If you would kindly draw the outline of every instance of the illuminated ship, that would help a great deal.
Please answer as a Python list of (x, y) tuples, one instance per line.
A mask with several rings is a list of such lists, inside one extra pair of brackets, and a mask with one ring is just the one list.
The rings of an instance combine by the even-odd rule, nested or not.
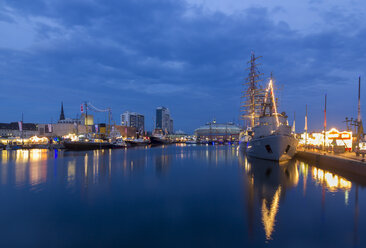
[(285, 113), (278, 114), (274, 93), (272, 75), (264, 96), (262, 107), (262, 113), (259, 118), (259, 123), (255, 126), (253, 128), (251, 132), (247, 131), (247, 134), (242, 135), (241, 140), (241, 150), (245, 151), (247, 155), (258, 158), (279, 161), (291, 159), (295, 154), (298, 142), (291, 130), (291, 126), (288, 125), (287, 117)]

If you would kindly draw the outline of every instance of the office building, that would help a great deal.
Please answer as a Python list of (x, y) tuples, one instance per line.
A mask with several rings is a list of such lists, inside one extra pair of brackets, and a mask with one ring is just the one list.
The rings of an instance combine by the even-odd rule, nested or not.
[(158, 107), (156, 110), (156, 124), (155, 128), (157, 129), (161, 129), (165, 132), (172, 134), (174, 129), (173, 128), (173, 121), (171, 117), (169, 109), (165, 107)]
[(135, 127), (137, 131), (141, 133), (144, 132), (145, 128), (144, 115), (134, 112), (125, 111), (121, 116), (121, 125), (124, 126), (131, 127)]

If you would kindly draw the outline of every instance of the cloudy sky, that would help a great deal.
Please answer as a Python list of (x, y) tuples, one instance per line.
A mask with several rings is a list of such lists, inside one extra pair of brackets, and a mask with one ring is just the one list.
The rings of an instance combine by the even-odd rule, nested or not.
[[(366, 57), (366, 2), (361, 0), (274, 0), (270, 1), (258, 0), (122, 0), (16, 0), (2, 0), (0, 7), (0, 122), (18, 121), (23, 111), (26, 122), (48, 122), (58, 120), (61, 100), (64, 102), (66, 116), (74, 118), (79, 113), (81, 102), (88, 101), (101, 108), (111, 106), (115, 120), (119, 122), (119, 115), (126, 110), (141, 112), (145, 117), (146, 127), (152, 129), (155, 107), (163, 105), (171, 110), (175, 123), (175, 128), (191, 132), (197, 127), (214, 118), (219, 122), (238, 121), (240, 106), (240, 97), (251, 51), (262, 57), (260, 70), (265, 74), (265, 80), (273, 71), (279, 91), (280, 110), (288, 113), (291, 121), (296, 110), (297, 131), (303, 129), (304, 104), (308, 104), (310, 128), (315, 130), (322, 128), (324, 101), (324, 93), (328, 94), (328, 126), (344, 127), (343, 118), (356, 116), (357, 102), (357, 81), (359, 76), (363, 77), (362, 106), (366, 117)], [(98, 114), (97, 121), (104, 121), (104, 115)]]

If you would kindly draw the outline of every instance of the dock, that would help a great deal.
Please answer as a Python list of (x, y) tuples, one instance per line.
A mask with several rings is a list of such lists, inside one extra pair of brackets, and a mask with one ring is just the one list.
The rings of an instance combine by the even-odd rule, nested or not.
[(358, 156), (354, 153), (349, 152), (337, 154), (329, 152), (322, 151), (316, 150), (311, 150), (299, 149), (296, 154), (296, 158), (307, 161), (307, 162), (314, 163), (313, 165), (329, 171), (335, 173), (340, 174), (346, 178), (358, 182), (361, 186), (366, 186), (366, 164), (365, 160), (362, 156)]

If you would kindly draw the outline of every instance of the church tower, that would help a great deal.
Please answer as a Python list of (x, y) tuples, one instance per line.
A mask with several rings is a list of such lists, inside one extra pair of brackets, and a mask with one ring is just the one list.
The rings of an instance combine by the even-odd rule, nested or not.
[(58, 120), (62, 121), (60, 120), (65, 120), (65, 118), (63, 106), (63, 102), (61, 102), (61, 110), (60, 119)]

